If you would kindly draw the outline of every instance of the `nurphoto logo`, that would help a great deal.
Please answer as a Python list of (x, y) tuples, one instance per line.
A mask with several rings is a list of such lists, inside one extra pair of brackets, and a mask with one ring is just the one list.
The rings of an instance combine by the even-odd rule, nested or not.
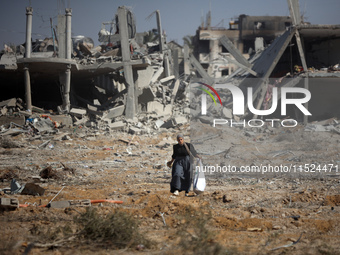
[[(248, 86), (246, 95), (247, 101), (247, 107), (252, 114), (260, 116), (266, 116), (275, 112), (278, 106), (279, 101), (281, 98), (281, 116), (286, 118), (287, 112), (287, 105), (293, 105), (301, 111), (304, 115), (308, 116), (312, 115), (303, 104), (308, 103), (311, 98), (311, 94), (310, 91), (304, 88), (294, 87), (283, 87), (281, 88), (273, 87), (272, 92), (272, 99), (271, 97), (272, 104), (270, 108), (261, 110), (254, 107), (253, 92), (253, 88)], [(202, 82), (197, 82), (193, 84), (194, 86), (198, 84), (206, 87), (214, 93), (219, 101), (221, 106), (223, 106), (221, 98), (216, 89), (228, 89), (232, 96), (232, 114), (238, 116), (246, 115), (245, 108), (245, 96), (242, 90), (237, 86), (230, 84), (217, 84), (213, 87)], [(273, 127), (275, 122), (279, 121), (283, 127), (294, 127), (299, 123), (293, 119), (285, 119), (281, 121), (280, 119), (264, 119), (266, 120), (259, 119), (243, 120), (240, 122), (235, 122), (234, 120), (220, 119), (214, 119), (212, 123), (214, 127), (217, 125), (224, 125), (229, 123), (231, 127), (237, 125), (241, 125), (245, 126), (247, 123), (249, 127), (262, 127), (266, 122), (270, 122)], [(216, 106), (217, 106), (216, 100), (211, 92), (205, 88), (197, 87), (204, 92), (201, 96), (201, 115), (207, 115), (207, 96), (208, 94)], [(288, 98), (287, 95), (293, 93), (300, 96), (298, 98)], [(280, 99), (279, 95), (280, 92)]]

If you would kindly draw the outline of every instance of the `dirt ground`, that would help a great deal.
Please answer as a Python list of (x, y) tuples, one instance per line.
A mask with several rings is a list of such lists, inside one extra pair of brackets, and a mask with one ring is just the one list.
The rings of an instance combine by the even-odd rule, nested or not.
[[(166, 167), (166, 161), (170, 160), (177, 133), (182, 132), (189, 142), (188, 125), (173, 129), (161, 130), (154, 133), (135, 136), (122, 132), (87, 132), (79, 130), (59, 130), (68, 134), (67, 140), (51, 140), (47, 147), (39, 147), (44, 141), (23, 134), (10, 138), (11, 146), (1, 146), (0, 151), (0, 189), (8, 188), (13, 177), (21, 184), (33, 182), (46, 189), (43, 196), (1, 193), (1, 197), (17, 198), (21, 204), (30, 203), (28, 207), (24, 207), (11, 211), (1, 211), (0, 216), (1, 231), (0, 240), (0, 254), (189, 254), (340, 254), (340, 174), (334, 170), (329, 172), (288, 174), (284, 173), (264, 174), (260, 173), (244, 175), (232, 173), (211, 173), (206, 175), (207, 186), (204, 193), (194, 197), (193, 191), (188, 198), (182, 193), (177, 198), (168, 191), (172, 171)], [(339, 134), (328, 132), (306, 132), (302, 126), (289, 130), (281, 128), (260, 130), (220, 129), (220, 137), (207, 140), (204, 146), (198, 142), (196, 148), (203, 158), (205, 164), (230, 164), (234, 166), (268, 164), (330, 164), (339, 165), (340, 159)], [(39, 207), (35, 205), (47, 204), (54, 196), (54, 201), (89, 199), (107, 199), (123, 201), (123, 204), (102, 203), (93, 205), (99, 214), (105, 216), (120, 210), (139, 222), (138, 232), (150, 241), (150, 245), (136, 245), (132, 242), (122, 249), (97, 239), (87, 240), (75, 238), (76, 227), (75, 218), (87, 211), (85, 207), (51, 208)], [(54, 178), (44, 179), (37, 177), (49, 165), (57, 174)], [(211, 155), (207, 151), (207, 145), (219, 147), (222, 140), (224, 148), (220, 154)], [(195, 130), (191, 130), (191, 139), (196, 140)]]

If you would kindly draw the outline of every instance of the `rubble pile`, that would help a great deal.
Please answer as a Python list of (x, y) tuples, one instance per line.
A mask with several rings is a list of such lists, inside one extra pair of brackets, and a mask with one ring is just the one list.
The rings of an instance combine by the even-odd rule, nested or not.
[[(30, 127), (39, 133), (63, 128), (78, 127), (96, 131), (106, 132), (122, 130), (134, 134), (150, 134), (162, 128), (175, 128), (188, 122), (190, 111), (188, 107), (189, 101), (187, 97), (189, 82), (188, 77), (179, 78), (172, 57), (173, 53), (166, 41), (166, 36), (162, 34), (159, 11), (155, 11), (152, 15), (156, 13), (158, 28), (149, 32), (148, 36), (157, 38), (151, 42), (146, 40), (146, 33), (136, 33), (136, 27), (133, 14), (128, 8), (120, 7), (114, 21), (102, 24), (110, 25), (110, 31), (102, 27), (98, 35), (101, 45), (95, 47), (92, 39), (84, 36), (78, 36), (72, 37), (72, 45), (71, 56), (66, 56), (68, 46), (55, 39), (56, 36), (63, 37), (68, 27), (60, 29), (55, 37), (35, 41), (32, 46), (32, 62), (29, 67), (36, 66), (36, 70), (30, 67), (30, 72), (40, 71), (45, 65), (50, 74), (59, 76), (61, 96), (63, 103), (52, 110), (47, 107), (38, 108), (27, 103), (24, 106), (22, 100), (16, 104), (15, 100), (0, 102), (1, 114), (4, 120), (0, 125), (8, 125), (2, 127), (2, 132), (9, 128), (8, 124), (12, 122), (8, 117), (14, 115), (21, 120), (14, 123), (18, 125)], [(21, 64), (28, 60), (27, 55), (24, 59), (25, 51), (22, 44), (14, 53), (8, 45), (2, 57), (12, 55), (16, 60), (18, 71), (22, 68)], [(120, 33), (119, 15), (127, 19), (128, 34)], [(55, 66), (48, 68), (49, 63), (56, 65), (62, 64), (62, 69), (67, 67), (65, 72), (54, 71)], [(125, 68), (126, 62), (131, 67), (132, 75), (127, 74)], [(133, 116), (127, 112), (127, 106), (133, 104)], [(72, 88), (68, 76), (71, 72), (75, 83)], [(131, 98), (130, 90), (134, 90), (134, 99)], [(123, 41), (129, 45), (125, 50)], [(87, 83), (85, 88), (83, 82), (83, 77)], [(4, 62), (4, 66), (8, 68), (9, 64)], [(70, 14), (70, 9), (65, 11)], [(54, 55), (46, 55), (48, 52)], [(8, 107), (12, 107), (8, 113)], [(33, 60), (38, 57), (38, 61)]]

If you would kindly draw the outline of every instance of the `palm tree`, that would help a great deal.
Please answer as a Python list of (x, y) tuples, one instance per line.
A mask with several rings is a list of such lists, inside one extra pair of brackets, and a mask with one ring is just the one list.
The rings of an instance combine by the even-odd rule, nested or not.
[(193, 50), (195, 45), (194, 42), (194, 36), (190, 35), (185, 35), (187, 36), (183, 37), (184, 44), (187, 44), (189, 47), (189, 49)]
[(154, 41), (158, 40), (158, 35), (154, 33), (156, 32), (153, 30), (148, 30), (150, 31), (146, 32), (143, 38), (143, 43), (145, 44), (149, 42), (156, 42)]

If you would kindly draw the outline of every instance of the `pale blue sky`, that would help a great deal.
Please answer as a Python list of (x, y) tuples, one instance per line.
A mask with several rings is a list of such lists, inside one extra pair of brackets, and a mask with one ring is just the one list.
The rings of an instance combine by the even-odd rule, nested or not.
[[(156, 27), (156, 20), (155, 16), (149, 20), (145, 19), (154, 11), (159, 9), (162, 17), (162, 27), (167, 32), (167, 41), (174, 40), (181, 44), (183, 36), (188, 35), (194, 35), (196, 30), (200, 24), (202, 15), (205, 17), (211, 5), (212, 17), (212, 26), (219, 24), (227, 27), (229, 22), (233, 17), (237, 17), (241, 14), (252, 15), (256, 16), (263, 15), (270, 15), (289, 16), (287, 0), (172, 0), (95, 0), (0, 0), (0, 49), (2, 49), (4, 43), (13, 43), (17, 44), (24, 43), (26, 22), (25, 7), (31, 5), (33, 8), (33, 40), (40, 38), (51, 37), (50, 18), (54, 19), (52, 24), (57, 25), (57, 17), (58, 13), (64, 14), (65, 7), (72, 7), (72, 35), (82, 35), (90, 37), (94, 40), (95, 45), (99, 45), (98, 38), (98, 33), (101, 27), (102, 21), (110, 21), (116, 13), (118, 6), (124, 5), (131, 7), (137, 22), (137, 32), (147, 31)], [(300, 9), (308, 21), (314, 24), (340, 24), (340, 0), (300, 0)]]

